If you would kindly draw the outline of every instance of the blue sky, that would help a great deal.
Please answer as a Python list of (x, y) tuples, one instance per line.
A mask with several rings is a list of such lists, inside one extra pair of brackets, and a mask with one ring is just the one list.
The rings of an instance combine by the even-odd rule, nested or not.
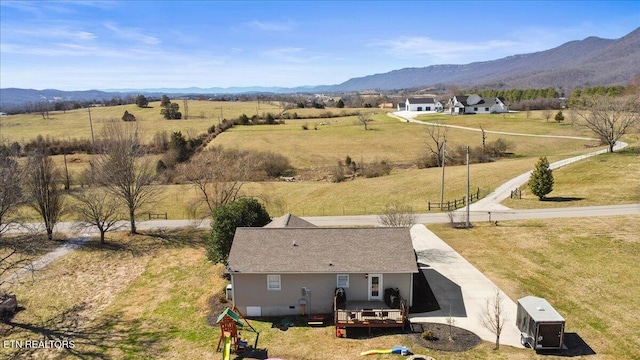
[(72, 90), (255, 86), (278, 86), (289, 87), (340, 83), (352, 78), (409, 67), (422, 67), (437, 64), (463, 64), (550, 49), (566, 42), (593, 36), (612, 39), (621, 37), (640, 26), (640, 1), (365, 1), (122, 1), (0, 1), (0, 87)]

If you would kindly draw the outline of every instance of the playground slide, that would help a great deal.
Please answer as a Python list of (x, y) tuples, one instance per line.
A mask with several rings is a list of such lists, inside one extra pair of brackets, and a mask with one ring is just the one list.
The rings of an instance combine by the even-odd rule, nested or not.
[(385, 349), (381, 350), (377, 349), (365, 351), (360, 353), (360, 356), (370, 355), (381, 354), (391, 354), (408, 355), (409, 351), (408, 347), (403, 346), (399, 346), (391, 349)]
[(231, 346), (231, 337), (230, 333), (225, 332), (225, 333), (222, 352), (222, 360), (230, 360)]

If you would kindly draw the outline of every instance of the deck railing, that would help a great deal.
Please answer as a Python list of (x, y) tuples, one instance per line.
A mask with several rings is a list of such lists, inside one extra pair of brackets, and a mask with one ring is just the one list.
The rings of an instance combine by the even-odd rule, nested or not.
[(405, 299), (399, 298), (399, 308), (397, 309), (384, 308), (358, 309), (338, 309), (336, 296), (334, 299), (334, 324), (342, 326), (359, 326), (374, 327), (403, 326), (407, 317), (408, 312)]

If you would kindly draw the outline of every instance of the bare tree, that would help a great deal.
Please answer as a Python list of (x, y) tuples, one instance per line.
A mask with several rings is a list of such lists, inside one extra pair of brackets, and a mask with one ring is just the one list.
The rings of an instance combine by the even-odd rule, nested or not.
[(499, 289), (495, 289), (494, 295), (486, 299), (485, 300), (485, 308), (481, 316), (481, 323), (496, 336), (495, 350), (499, 350), (500, 337), (505, 321), (503, 300), (504, 302), (504, 297)]
[(428, 149), (433, 158), (438, 160), (436, 162), (438, 167), (442, 167), (444, 162), (444, 153), (443, 149), (445, 145), (446, 139), (447, 128), (442, 126), (435, 125), (431, 126), (427, 126), (427, 131), (429, 138), (427, 142)]
[(130, 222), (130, 234), (137, 234), (135, 219), (136, 213), (139, 209), (153, 201), (157, 194), (152, 186), (155, 175), (150, 160), (146, 158), (144, 149), (140, 142), (140, 136), (138, 122), (119, 122), (114, 119), (105, 123), (101, 148), (97, 157), (92, 165), (91, 176), (94, 182), (102, 186), (126, 206)]
[(372, 119), (367, 116), (368, 115), (361, 113), (363, 112), (359, 112), (357, 116), (358, 116), (358, 118), (359, 122), (363, 124), (365, 128), (365, 130), (368, 130), (368, 125), (371, 121), (372, 123)]
[(118, 214), (119, 205), (112, 195), (103, 189), (96, 189), (94, 190), (88, 190), (73, 195), (76, 201), (73, 207), (73, 211), (80, 217), (79, 228), (84, 228), (97, 227), (100, 233), (100, 243), (105, 244), (105, 233), (109, 231), (117, 228), (117, 223), (119, 219)]
[(0, 240), (2, 236), (17, 219), (17, 208), (24, 202), (21, 185), (22, 170), (16, 160), (6, 154), (0, 154)]
[(543, 118), (548, 122), (551, 117), (552, 113), (551, 109), (546, 109), (542, 111)]
[(64, 205), (64, 200), (62, 192), (63, 182), (61, 174), (54, 164), (50, 157), (42, 152), (37, 152), (29, 156), (25, 172), (24, 185), (26, 194), (30, 199), (29, 204), (41, 217), (44, 223), (48, 239), (53, 240), (53, 230), (55, 225), (59, 220), (62, 214)]
[(395, 203), (391, 205), (386, 205), (382, 215), (379, 216), (379, 221), (383, 226), (392, 227), (410, 227), (417, 223), (417, 216), (414, 212), (412, 207), (398, 203)]
[(610, 96), (592, 96), (588, 97), (583, 97), (584, 106), (576, 110), (576, 114), (580, 120), (581, 125), (587, 128), (597, 135), (601, 140), (609, 146), (609, 152), (613, 152), (615, 144), (621, 137), (634, 128), (638, 128), (640, 124), (640, 102), (638, 96), (609, 97)]
[(187, 181), (195, 186), (200, 195), (199, 199), (196, 206), (203, 204), (207, 206), (209, 216), (221, 205), (234, 201), (239, 197), (244, 182), (255, 168), (253, 161), (248, 156), (240, 154), (232, 154), (226, 151), (221, 147), (217, 147), (210, 150), (201, 152), (193, 157), (188, 163), (183, 165), (182, 171)]

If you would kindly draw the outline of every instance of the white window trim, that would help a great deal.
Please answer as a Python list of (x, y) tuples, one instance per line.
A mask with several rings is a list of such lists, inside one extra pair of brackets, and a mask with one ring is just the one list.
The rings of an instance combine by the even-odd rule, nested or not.
[[(336, 283), (338, 288), (349, 288), (349, 275), (347, 274), (338, 274), (336, 278)], [(340, 277), (346, 277), (346, 285), (341, 285), (340, 282)]]
[[(281, 289), (281, 276), (279, 275), (267, 275), (267, 290), (270, 291), (280, 291)], [(278, 278), (277, 279), (278, 287), (276, 288), (274, 287), (273, 289), (271, 286), (271, 281), (272, 277)]]

